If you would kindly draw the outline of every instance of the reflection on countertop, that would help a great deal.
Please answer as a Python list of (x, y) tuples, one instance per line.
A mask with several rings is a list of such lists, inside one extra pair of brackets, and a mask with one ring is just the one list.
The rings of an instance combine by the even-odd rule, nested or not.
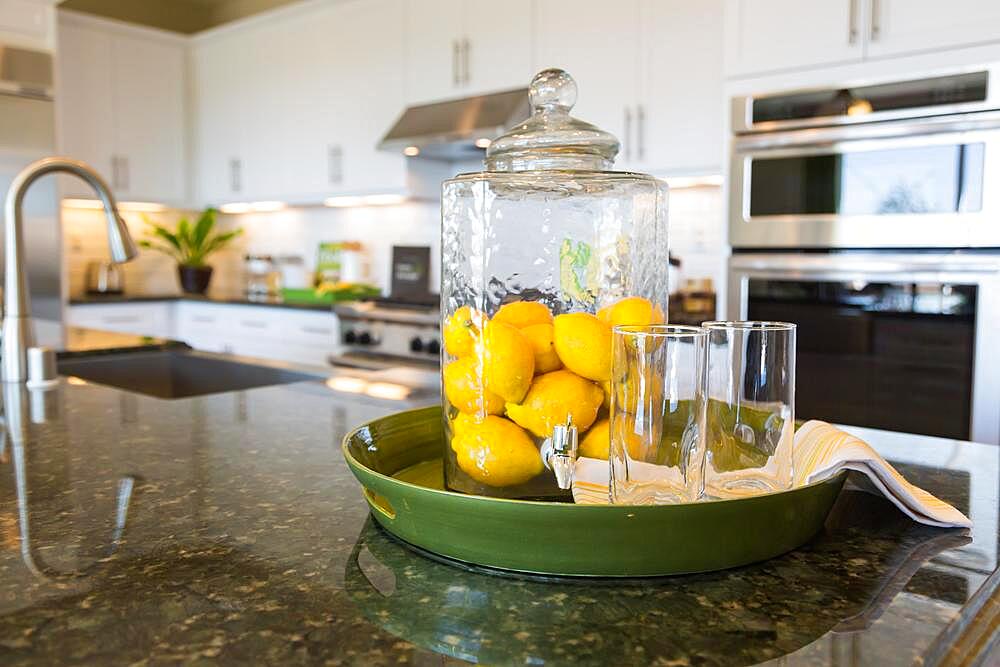
[(516, 580), (458, 568), (425, 557), (387, 536), (368, 519), (367, 507), (340, 454), (340, 440), (351, 427), (380, 415), (437, 400), (434, 395), (399, 401), (351, 390), (361, 384), (328, 380), (166, 401), (86, 383), (63, 383), (41, 397), (19, 387), (6, 397), (7, 437), (0, 447), (0, 662), (6, 664), (174, 662), (216, 659), (227, 663), (442, 664), (440, 656), (494, 664), (745, 664), (783, 657), (783, 664), (909, 664), (954, 649), (978, 623), (976, 590), (996, 585), (998, 454), (995, 447), (915, 437), (908, 438), (908, 476), (972, 515), (974, 531), (933, 529), (910, 522), (885, 500), (856, 490), (843, 492), (824, 532), (803, 548), (771, 561), (726, 572), (632, 582)]

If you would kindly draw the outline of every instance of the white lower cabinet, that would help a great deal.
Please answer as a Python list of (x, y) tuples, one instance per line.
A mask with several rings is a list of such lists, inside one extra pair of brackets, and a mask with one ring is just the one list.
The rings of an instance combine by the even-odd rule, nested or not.
[(172, 302), (103, 304), (75, 304), (68, 309), (67, 323), (75, 326), (179, 340), (198, 350), (313, 365), (325, 366), (329, 356), (337, 351), (339, 337), (337, 316), (330, 311), (312, 311), (241, 304), (205, 303), (181, 300)]

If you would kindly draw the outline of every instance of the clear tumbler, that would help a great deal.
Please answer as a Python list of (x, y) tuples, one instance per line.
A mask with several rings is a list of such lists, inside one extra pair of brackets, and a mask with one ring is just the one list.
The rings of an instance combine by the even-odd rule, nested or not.
[(613, 329), (610, 448), (610, 502), (617, 504), (637, 505), (694, 502), (701, 497), (704, 485), (705, 428), (706, 410), (705, 350), (707, 331), (698, 327), (667, 325), (618, 326)]
[(793, 454), (795, 379), (796, 325), (783, 322), (752, 321), (704, 322), (708, 334), (708, 367), (707, 450), (705, 480), (705, 493), (708, 498), (730, 498), (783, 490), (791, 488), (793, 475)]

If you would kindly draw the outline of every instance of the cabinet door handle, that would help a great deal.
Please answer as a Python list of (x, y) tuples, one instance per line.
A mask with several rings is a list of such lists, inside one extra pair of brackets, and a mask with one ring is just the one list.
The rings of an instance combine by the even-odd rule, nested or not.
[(323, 335), (333, 335), (333, 331), (329, 328), (310, 326), (302, 326), (300, 330), (304, 333)]
[(119, 175), (119, 159), (117, 155), (112, 155), (111, 160), (111, 171), (112, 189), (116, 191), (119, 187), (120, 176)]
[(643, 161), (645, 158), (645, 114), (643, 105), (637, 105), (637, 142), (638, 160)]
[(330, 145), (328, 148), (328, 179), (330, 184), (339, 184), (343, 182), (343, 150), (341, 146), (337, 145)]
[(858, 38), (857, 16), (858, 12), (858, 0), (849, 0), (849, 15), (848, 38), (848, 43), (852, 45), (856, 43)]
[(871, 41), (879, 41), (881, 34), (881, 0), (871, 0), (871, 20), (870, 37)]
[(262, 329), (266, 329), (268, 325), (266, 322), (258, 321), (252, 321), (244, 320), (240, 322), (241, 326), (249, 328)]
[(630, 108), (626, 106), (624, 110), (624, 133), (623, 131), (625, 156), (626, 161), (631, 161), (631, 143), (632, 121), (632, 113)]
[(242, 183), (241, 175), (241, 160), (237, 158), (232, 158), (230, 161), (230, 186), (233, 193), (240, 192)]
[(215, 323), (215, 318), (208, 316), (199, 316), (195, 315), (197, 316), (192, 316), (191, 320), (195, 322), (206, 323)]
[(461, 58), (461, 45), (459, 40), (453, 40), (453, 52), (452, 56), (453, 78), (453, 86), (458, 86), (461, 82), (461, 66), (460, 62)]
[(463, 81), (465, 85), (468, 85), (470, 81), (470, 69), (469, 62), (470, 42), (468, 38), (464, 38), (462, 43), (463, 45), (463, 56), (462, 60), (463, 68)]
[(108, 324), (113, 324), (136, 323), (141, 321), (141, 316), (133, 315), (121, 315), (117, 316), (104, 316), (101, 321)]

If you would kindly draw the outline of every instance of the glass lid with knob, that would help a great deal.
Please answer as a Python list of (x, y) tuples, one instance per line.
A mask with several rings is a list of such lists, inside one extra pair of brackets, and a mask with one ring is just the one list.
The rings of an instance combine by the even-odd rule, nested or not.
[(667, 310), (667, 188), (664, 182), (644, 174), (610, 171), (620, 146), (615, 136), (569, 114), (577, 99), (577, 83), (563, 70), (547, 69), (534, 76), (529, 93), (532, 115), (489, 145), (484, 171), (460, 175), (442, 184), (442, 396), (445, 425), (445, 483), (452, 490), (489, 496), (568, 500), (577, 457), (608, 458), (610, 428), (611, 328), (619, 324), (664, 323)]

